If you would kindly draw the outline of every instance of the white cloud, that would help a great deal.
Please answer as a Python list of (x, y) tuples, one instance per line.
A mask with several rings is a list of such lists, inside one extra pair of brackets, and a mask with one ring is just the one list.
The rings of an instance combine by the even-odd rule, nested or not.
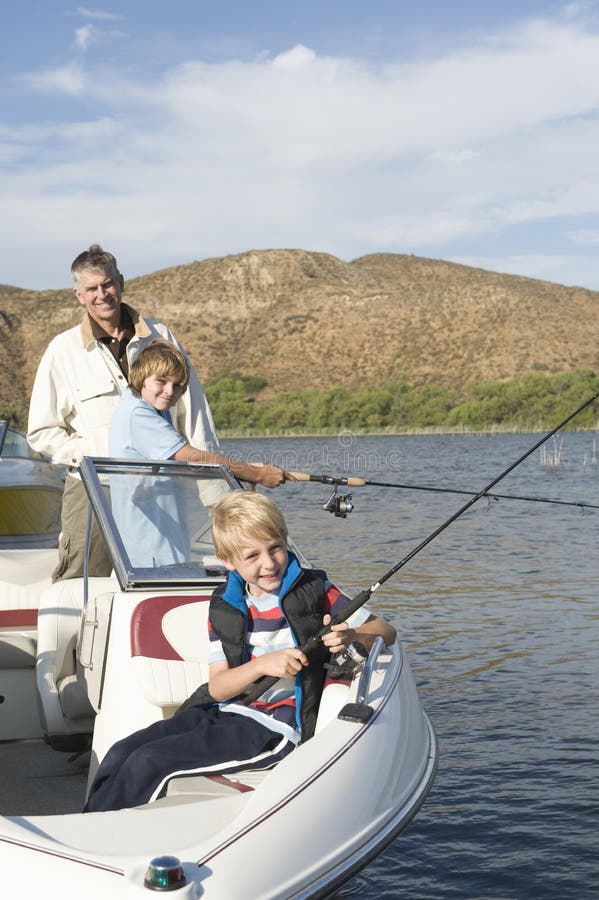
[(23, 76), (23, 82), (34, 90), (49, 93), (61, 93), (72, 96), (79, 95), (84, 92), (86, 79), (82, 68), (77, 64), (70, 64), (64, 66), (36, 71)]
[(90, 25), (85, 25), (75, 30), (75, 44), (78, 49), (85, 51), (88, 47), (92, 40), (94, 35), (94, 28)]
[(293, 68), (310, 64), (315, 61), (317, 57), (314, 51), (300, 44), (298, 44), (290, 50), (279, 54), (273, 59), (272, 64), (274, 68)]
[[(535, 223), (562, 222), (569, 217), (599, 215), (599, 33), (570, 14), (532, 21), (433, 59), (373, 66), (356, 59), (320, 55), (300, 44), (276, 55), (217, 63), (190, 60), (157, 78), (135, 77), (113, 65), (70, 65), (29, 75), (27, 84), (38, 91), (83, 99), (99, 118), (28, 135), (27, 153), (37, 144), (38, 158), (0, 178), (0, 190), (20, 210), (0, 239), (14, 248), (34, 208), (47, 236), (50, 221), (54, 240), (77, 246), (105, 228), (106, 244), (121, 243), (120, 255), (140, 260), (141, 272), (193, 258), (264, 246), (297, 246), (328, 251), (346, 258), (383, 249), (453, 256), (458, 240), (481, 240)], [(541, 270), (546, 264), (557, 275), (580, 263), (576, 255), (503, 256), (497, 257)], [(65, 149), (46, 154), (46, 143), (55, 141), (59, 132)]]
[(582, 229), (578, 230), (566, 231), (565, 237), (569, 240), (576, 244), (589, 245), (599, 244), (599, 229)]
[(569, 19), (579, 19), (587, 13), (593, 13), (595, 6), (594, 0), (575, 0), (575, 2), (568, 3), (561, 7), (560, 12), (563, 17)]
[(92, 10), (86, 7), (79, 6), (77, 9), (77, 14), (83, 17), (99, 20), (111, 21), (122, 20), (124, 16), (101, 10)]

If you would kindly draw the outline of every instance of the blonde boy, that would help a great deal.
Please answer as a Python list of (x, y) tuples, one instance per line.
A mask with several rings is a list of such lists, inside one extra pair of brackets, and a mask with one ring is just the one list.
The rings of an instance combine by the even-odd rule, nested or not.
[[(113, 746), (98, 770), (86, 811), (114, 809), (138, 805), (163, 796), (170, 777), (271, 767), (294, 749), (298, 742), (312, 737), (325, 675), (324, 662), (357, 638), (368, 647), (379, 634), (390, 645), (397, 635), (391, 624), (362, 608), (348, 620), (333, 627), (309, 659), (299, 648), (349, 602), (320, 570), (302, 568), (294, 554), (287, 549), (287, 529), (281, 513), (268, 498), (258, 493), (235, 492), (220, 500), (214, 508), (213, 536), (215, 551), (230, 572), (226, 584), (216, 589), (211, 599), (209, 617), (210, 657), (208, 691), (201, 689), (170, 720), (159, 722)], [(255, 702), (244, 706), (242, 694), (261, 676), (275, 676), (278, 681)]]

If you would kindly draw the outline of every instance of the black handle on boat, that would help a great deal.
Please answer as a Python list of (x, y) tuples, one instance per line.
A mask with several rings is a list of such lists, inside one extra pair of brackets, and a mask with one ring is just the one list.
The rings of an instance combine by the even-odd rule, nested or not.
[[(332, 620), (331, 625), (345, 621), (358, 609), (365, 604), (373, 593), (465, 512), (527, 458), (546, 441), (560, 430), (569, 422), (599, 398), (599, 390), (588, 399), (554, 428), (537, 441), (526, 451), (483, 488), (475, 494), (454, 513), (389, 570), (371, 587), (360, 592), (349, 602), (343, 613)], [(259, 697), (280, 679), (274, 677), (264, 676), (250, 687), (243, 701), (244, 705), (248, 705)], [(308, 640), (300, 649), (307, 655), (317, 646), (323, 634), (330, 630), (330, 626), (323, 626), (318, 633)], [(303, 476), (300, 480), (315, 480), (320, 481), (328, 476)], [(340, 483), (334, 479), (327, 483)], [(305, 473), (289, 473), (295, 475), (302, 475)], [(349, 484), (349, 480), (340, 482)]]

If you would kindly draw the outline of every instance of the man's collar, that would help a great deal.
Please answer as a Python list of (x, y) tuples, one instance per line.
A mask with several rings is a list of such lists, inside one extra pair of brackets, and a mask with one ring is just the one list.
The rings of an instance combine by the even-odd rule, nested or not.
[[(145, 321), (139, 314), (139, 313), (127, 304), (121, 303), (121, 322), (126, 326), (130, 324), (136, 336), (141, 337), (146, 337), (151, 333)], [(81, 334), (83, 345), (86, 348), (90, 343), (95, 342), (108, 335), (100, 325), (86, 312), (81, 325)], [(129, 321), (125, 321), (127, 316)]]

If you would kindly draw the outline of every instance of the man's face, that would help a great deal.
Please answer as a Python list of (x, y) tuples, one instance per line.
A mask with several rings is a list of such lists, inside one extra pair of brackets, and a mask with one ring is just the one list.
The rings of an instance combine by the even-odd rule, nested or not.
[(112, 270), (101, 272), (89, 269), (83, 269), (79, 274), (79, 286), (73, 289), (75, 294), (81, 305), (85, 307), (90, 316), (101, 325), (105, 322), (113, 323), (119, 319), (122, 292), (123, 288), (123, 277)]

